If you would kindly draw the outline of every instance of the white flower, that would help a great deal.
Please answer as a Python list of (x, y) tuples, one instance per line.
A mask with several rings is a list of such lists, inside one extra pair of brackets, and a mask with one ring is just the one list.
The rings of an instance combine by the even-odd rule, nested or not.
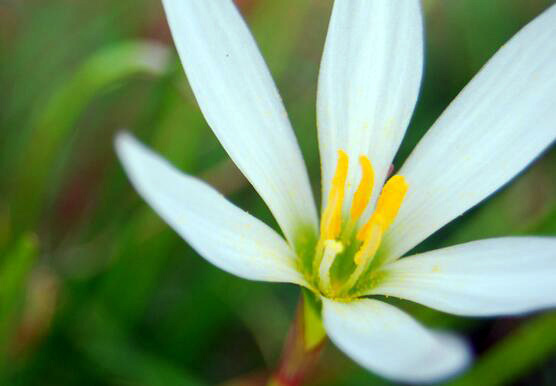
[(272, 78), (241, 16), (230, 0), (163, 0), (164, 6), (181, 60), (203, 114), (224, 148), (268, 205), (285, 236), (285, 240), (265, 224), (235, 206), (200, 180), (183, 174), (127, 134), (120, 134), (116, 139), (117, 152), (135, 188), (171, 227), (213, 264), (244, 279), (297, 283), (320, 295), (324, 325), (332, 341), (361, 365), (392, 379), (417, 382), (435, 381), (464, 368), (470, 357), (466, 344), (451, 335), (426, 329), (402, 311), (371, 296), (388, 295), (408, 299), (442, 311), (469, 316), (516, 314), (556, 305), (556, 239), (536, 237), (506, 238), (478, 241), (399, 259), (417, 244), (507, 183), (556, 139), (556, 5), (527, 25), (489, 61), (431, 128), (396, 175), (385, 184), (391, 163), (399, 146), (416, 103), (423, 64), (423, 36), (420, 3), (416, 0), (355, 0), (335, 2), (322, 61), (318, 87), (318, 131), (322, 168), (323, 213), (320, 225), (301, 153)]

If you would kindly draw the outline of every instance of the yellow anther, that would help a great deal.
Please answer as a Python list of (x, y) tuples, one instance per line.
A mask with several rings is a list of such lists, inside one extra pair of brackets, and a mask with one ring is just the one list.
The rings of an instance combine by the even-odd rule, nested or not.
[(367, 206), (370, 199), (373, 188), (374, 180), (374, 172), (370, 161), (367, 156), (361, 155), (359, 159), (362, 171), (362, 176), (357, 190), (354, 195), (350, 212), (351, 219), (355, 221), (359, 218)]
[(389, 179), (385, 185), (378, 199), (375, 211), (365, 226), (358, 233), (357, 238), (362, 241), (366, 240), (368, 234), (373, 224), (378, 224), (381, 228), (383, 232), (391, 225), (397, 215), (408, 189), (408, 185), (403, 176), (397, 175)]
[(347, 154), (342, 150), (338, 150), (338, 159), (335, 174), (332, 180), (331, 187), (329, 194), (327, 205), (323, 213), (321, 223), (321, 238), (324, 240), (332, 240), (337, 238), (341, 230), (342, 212), (342, 208), (345, 191), (345, 184), (347, 176), (349, 160)]

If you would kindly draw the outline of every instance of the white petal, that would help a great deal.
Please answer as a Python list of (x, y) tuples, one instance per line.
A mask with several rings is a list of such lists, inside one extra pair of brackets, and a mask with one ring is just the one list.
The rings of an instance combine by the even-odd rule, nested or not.
[(556, 139), (556, 7), (555, 5), (525, 27), (493, 57), (452, 103), (420, 142), (400, 171), (406, 178), (409, 184), (409, 191), (397, 218), (384, 240), (389, 250), (389, 261), (399, 257), (437, 230), (487, 197), (516, 175)]
[(294, 243), (294, 235), (300, 226), (316, 228), (317, 221), (316, 210), (304, 163), (294, 134), (274, 83), (254, 40), (240, 15), (230, 0), (163, 0), (164, 7), (176, 46), (194, 94), (208, 123), (230, 156), (268, 205), (289, 241)]
[(429, 331), (411, 317), (394, 306), (376, 300), (364, 299), (344, 304), (323, 298), (323, 321), (328, 334), (334, 343), (357, 362), (366, 368), (390, 379), (407, 382), (434, 382), (453, 375), (464, 368), (470, 362), (470, 353), (466, 344), (454, 336), (446, 333)]
[(463, 315), (478, 316), (485, 316), (522, 313), (548, 307), (556, 307), (556, 238), (524, 237), (492, 239), (472, 242), (429, 252), (399, 260), (383, 268), (386, 273), (383, 282), (369, 293), (393, 296), (411, 300), (442, 311)]
[(305, 281), (298, 272), (295, 265), (295, 256), (284, 240), (274, 231), (259, 220), (230, 203), (224, 197), (202, 181), (181, 173), (159, 156), (148, 149), (128, 134), (119, 134), (116, 139), (116, 147), (118, 155), (132, 183), (140, 194), (171, 227), (201, 255), (214, 265), (228, 272), (247, 279), (256, 280), (299, 283), (303, 285)]
[[(358, 185), (361, 173), (358, 162), (359, 155), (368, 155), (375, 170), (375, 186), (372, 203), (378, 195), (406, 129), (416, 102), (423, 68), (423, 34), (421, 10), (418, 0), (351, 0), (347, 1), (335, 1), (330, 23), (320, 70), (317, 102), (319, 143), (321, 156), (323, 192), (323, 208), (326, 203), (331, 180), (335, 170), (338, 149), (344, 149), (350, 158), (346, 197), (351, 197)], [(343, 210), (348, 211), (350, 203), (347, 199)]]

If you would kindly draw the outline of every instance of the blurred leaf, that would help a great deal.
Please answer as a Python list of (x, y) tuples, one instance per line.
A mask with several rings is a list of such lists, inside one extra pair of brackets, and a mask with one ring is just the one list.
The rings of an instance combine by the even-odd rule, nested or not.
[(0, 375), (3, 373), (6, 356), (10, 345), (10, 340), (12, 336), (12, 328), (23, 300), (27, 279), (35, 261), (37, 254), (38, 241), (33, 234), (26, 234), (20, 238), (12, 250), (5, 255), (0, 262), (0, 370)]
[(125, 334), (126, 329), (121, 329), (114, 320), (109, 319), (106, 313), (92, 305), (86, 311), (88, 316), (83, 318), (84, 324), (80, 327), (86, 330), (73, 335), (77, 337), (77, 344), (95, 363), (114, 375), (144, 386), (199, 386), (203, 384), (192, 376), (188, 374), (186, 370), (170, 363), (166, 360), (141, 348), (129, 339)]
[(8, 246), (11, 241), (12, 233), (12, 228), (11, 230), (12, 223), (11, 225), (12, 221), (9, 204), (0, 201), (0, 254)]
[(11, 194), (14, 205), (18, 212), (19, 229), (29, 227), (37, 216), (47, 188), (53, 179), (52, 169), (79, 116), (95, 96), (105, 88), (118, 83), (127, 78), (140, 74), (161, 75), (166, 68), (169, 54), (165, 46), (149, 42), (124, 42), (101, 50), (88, 59), (75, 74), (54, 94), (46, 107), (31, 123), (33, 128), (30, 140), (21, 152), (21, 160), (13, 175), (14, 181)]
[[(97, 210), (96, 224), (112, 227), (116, 227), (112, 233), (115, 238), (112, 244), (117, 249), (107, 251), (115, 262), (110, 271), (105, 276), (98, 295), (103, 297), (108, 304), (112, 304), (123, 319), (134, 322), (142, 315), (155, 290), (160, 283), (160, 276), (167, 269), (168, 259), (171, 255), (171, 248), (182, 241), (154, 212), (150, 207), (141, 200), (118, 165), (119, 172), (106, 185), (106, 190), (101, 199), (102, 207)], [(148, 127), (148, 132), (151, 136), (150, 145), (179, 167), (188, 170), (194, 169), (199, 152), (203, 148), (199, 144), (204, 135), (201, 128), (204, 124), (198, 111), (194, 110), (192, 105), (177, 94), (175, 88), (176, 77), (172, 76), (161, 95), (157, 96), (158, 103), (163, 106), (163, 111), (150, 123), (157, 128)], [(128, 216), (123, 223), (115, 221), (113, 204), (115, 201), (128, 202), (136, 208), (134, 212), (123, 213)], [(122, 199), (121, 195), (115, 197), (114, 186), (117, 178), (118, 183), (124, 182), (126, 195), (131, 195), (134, 200)], [(115, 293), (128, 295), (114, 297)]]
[(470, 370), (460, 378), (446, 384), (450, 386), (482, 385), (489, 386), (508, 384), (513, 379), (517, 379), (538, 366), (556, 352), (556, 312), (551, 312), (543, 315), (539, 315), (526, 322), (520, 327), (481, 356)]
[(267, 366), (271, 367), (275, 365), (281, 353), (287, 332), (290, 326), (294, 309), (285, 305), (286, 300), (296, 301), (298, 288), (291, 286), (284, 288), (288, 293), (276, 293), (278, 286), (268, 285), (270, 283), (259, 283), (242, 281), (232, 277), (224, 289), (222, 285), (214, 286), (218, 296), (246, 327), (254, 338)]
[(263, 0), (257, 2), (251, 18), (250, 27), (258, 42), (264, 57), (275, 78), (280, 80), (284, 73), (291, 64), (292, 56), (295, 52), (294, 49), (299, 40), (299, 37), (304, 33), (306, 25), (306, 20), (311, 3), (311, 0), (283, 0), (279, 1), (271, 0)]
[(542, 219), (535, 224), (532, 231), (536, 233), (543, 234), (547, 234), (556, 235), (556, 206), (555, 204), (551, 211), (546, 214)]
[(121, 235), (117, 251), (112, 251), (113, 257), (116, 261), (109, 272), (103, 276), (101, 284), (96, 292), (96, 298), (111, 308), (121, 321), (131, 326), (143, 315), (148, 304), (151, 299), (170, 256), (170, 250), (173, 241), (177, 241), (174, 234), (167, 229), (163, 232), (165, 225), (145, 208), (132, 217), (132, 221), (121, 230)]

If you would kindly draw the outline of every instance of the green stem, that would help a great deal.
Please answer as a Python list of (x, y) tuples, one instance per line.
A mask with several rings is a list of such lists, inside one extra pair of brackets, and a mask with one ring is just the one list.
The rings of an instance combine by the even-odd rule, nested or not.
[(305, 290), (304, 291), (297, 308), (296, 316), (288, 335), (286, 342), (283, 349), (282, 356), (277, 369), (268, 381), (268, 386), (298, 386), (303, 384), (304, 380), (313, 373), (318, 363), (319, 358), (326, 342), (326, 335), (324, 331), (320, 317), (320, 313), (318, 299), (310, 291)]

